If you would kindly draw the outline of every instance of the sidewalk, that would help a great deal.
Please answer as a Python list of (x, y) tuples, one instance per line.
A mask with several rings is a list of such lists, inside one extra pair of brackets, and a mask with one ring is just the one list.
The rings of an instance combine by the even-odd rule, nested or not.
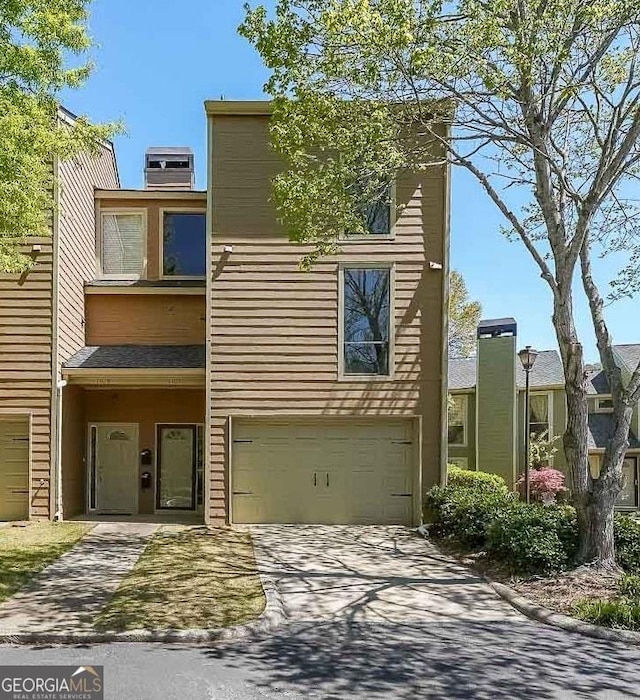
[(63, 632), (71, 630), (78, 632), (91, 632), (94, 618), (118, 587), (122, 579), (134, 566), (150, 538), (158, 528), (158, 524), (130, 523), (114, 523), (100, 523), (92, 530), (71, 550), (41, 572), (20, 592), (0, 606), (0, 635), (5, 636), (27, 632), (36, 633)]

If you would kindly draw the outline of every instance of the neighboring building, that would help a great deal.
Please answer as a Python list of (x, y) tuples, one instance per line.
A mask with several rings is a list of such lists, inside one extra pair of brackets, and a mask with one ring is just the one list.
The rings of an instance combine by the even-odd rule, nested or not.
[[(500, 474), (512, 487), (524, 468), (525, 375), (517, 354), (517, 324), (513, 318), (482, 321), (479, 325), (476, 357), (449, 360), (449, 389), (450, 397), (448, 439), (448, 462), (461, 466)], [(547, 350), (539, 353), (530, 375), (530, 433), (552, 439), (564, 433), (567, 417), (563, 367), (557, 350)], [(611, 397), (604, 373), (597, 368), (589, 371), (589, 454), (594, 475), (598, 473), (600, 456), (613, 427)], [(640, 454), (638, 406), (634, 411), (628, 454), (624, 464), (625, 482), (619, 501), (619, 507), (638, 508), (638, 458)], [(614, 346), (616, 357), (628, 377), (640, 359), (640, 345)], [(553, 466), (562, 470), (567, 468), (561, 438), (554, 443), (558, 450), (553, 459)]]
[[(59, 366), (84, 344), (84, 300), (82, 282), (95, 276), (95, 256), (85, 252), (94, 250), (94, 187), (113, 188), (120, 186), (112, 144), (104, 142), (97, 157), (81, 155), (69, 161), (53, 161), (53, 173), (58, 184), (55, 193), (56, 207), (51, 213), (51, 237), (25, 237), (21, 250), (32, 257), (35, 265), (25, 274), (0, 274), (0, 520), (50, 517), (55, 511), (55, 483), (53, 476), (57, 459), (58, 395)], [(63, 122), (72, 124), (75, 117), (62, 109), (58, 116)]]
[[(281, 166), (269, 143), (270, 104), (263, 102), (207, 102), (209, 152), (207, 192), (194, 191), (194, 159), (190, 149), (153, 148), (145, 155), (145, 190), (119, 190), (117, 179), (95, 182), (72, 257), (83, 262), (65, 282), (73, 299), (70, 328), (56, 362), (43, 371), (46, 405), (39, 417), (39, 442), (21, 443), (21, 461), (36, 460), (43, 433), (60, 421), (27, 499), (33, 506), (10, 517), (72, 517), (85, 514), (190, 516), (208, 523), (287, 522), (354, 523), (419, 523), (423, 493), (442, 478), (446, 462), (446, 336), (449, 172), (444, 166), (398, 177), (393, 198), (400, 206), (382, 205), (370, 236), (343, 241), (341, 255), (320, 261), (307, 273), (298, 264), (306, 249), (285, 239), (271, 201), (271, 180)], [(47, 268), (37, 266), (31, 275), (65, 276), (66, 259), (53, 271), (50, 257)], [(60, 486), (51, 499), (39, 493), (39, 477)], [(55, 293), (50, 286), (37, 297), (45, 308)], [(57, 332), (48, 327), (41, 333), (50, 344)], [(51, 403), (51, 387), (59, 385), (59, 401)], [(12, 297), (0, 292), (3, 310)], [(2, 395), (15, 402), (11, 387)], [(7, 497), (0, 483), (0, 502)]]

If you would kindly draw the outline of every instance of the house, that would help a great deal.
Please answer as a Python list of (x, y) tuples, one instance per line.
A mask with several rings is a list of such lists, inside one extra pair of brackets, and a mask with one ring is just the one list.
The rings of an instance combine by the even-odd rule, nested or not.
[[(194, 190), (194, 154), (187, 148), (153, 148), (145, 156), (145, 188), (140, 190), (120, 190), (118, 180), (93, 182), (89, 214), (74, 238), (74, 256), (86, 265), (71, 281), (78, 303), (71, 315), (76, 333), (53, 366), (43, 376), (52, 398), (38, 417), (38, 432), (26, 432), (14, 465), (25, 473), (38, 458), (25, 508), (10, 517), (187, 517), (213, 524), (269, 522), (362, 523), (418, 523), (423, 492), (440, 480), (445, 468), (449, 174), (445, 167), (399, 175), (392, 194), (398, 208), (383, 202), (375, 233), (342, 241), (342, 252), (304, 272), (298, 263), (306, 248), (290, 243), (282, 234), (271, 199), (271, 178), (283, 167), (269, 144), (269, 102), (206, 102), (208, 152), (206, 193)], [(7, 385), (3, 393), (29, 421), (34, 409)], [(46, 268), (57, 279), (65, 274), (66, 259), (28, 273), (33, 285)], [(4, 274), (1, 287), (14, 295), (20, 281)], [(58, 344), (58, 328), (46, 328), (47, 343)], [(45, 429), (51, 456), (39, 457)], [(51, 286), (39, 296), (45, 306), (56, 293)], [(53, 488), (39, 492), (41, 478)]]
[[(497, 473), (513, 486), (524, 469), (525, 374), (517, 354), (517, 324), (513, 318), (480, 321), (477, 331), (477, 350), (474, 358), (450, 359), (448, 372), (450, 399), (448, 433), (448, 462), (467, 468)], [(562, 435), (566, 427), (567, 413), (562, 362), (556, 349), (539, 352), (530, 374), (530, 406), (529, 433), (552, 439)], [(597, 475), (606, 442), (613, 428), (611, 395), (605, 375), (600, 368), (590, 368), (588, 378), (589, 408), (589, 456), (593, 475)], [(628, 453), (624, 464), (625, 482), (618, 503), (619, 507), (638, 508), (638, 457), (640, 453), (638, 407), (635, 407)], [(640, 345), (614, 346), (614, 352), (625, 373), (630, 376), (640, 360)], [(567, 469), (561, 439), (554, 442), (557, 451), (553, 458), (553, 466), (561, 470)]]
[[(97, 156), (80, 155), (68, 161), (53, 160), (53, 173), (58, 184), (54, 192), (56, 205), (51, 214), (51, 237), (26, 237), (20, 251), (32, 257), (35, 266), (23, 275), (0, 274), (0, 520), (52, 517), (55, 512), (55, 467), (58, 459), (59, 381), (61, 364), (84, 345), (83, 308), (84, 303), (83, 280), (94, 277), (94, 256), (86, 257), (83, 252), (94, 247), (94, 187), (115, 188), (120, 185), (113, 147), (110, 143), (103, 143)], [(64, 123), (73, 124), (75, 117), (61, 108), (58, 117)]]

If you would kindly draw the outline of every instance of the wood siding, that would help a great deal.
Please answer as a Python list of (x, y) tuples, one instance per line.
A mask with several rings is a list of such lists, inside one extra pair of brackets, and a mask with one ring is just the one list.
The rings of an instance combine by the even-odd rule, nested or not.
[[(422, 417), (422, 480), (425, 490), (439, 480), (443, 355), (443, 270), (429, 270), (428, 260), (447, 265), (445, 244), (447, 184), (444, 169), (434, 169), (421, 174), (402, 176), (397, 184), (396, 199), (402, 210), (396, 225), (394, 240), (369, 240), (345, 244), (341, 255), (320, 262), (309, 272), (299, 271), (298, 261), (305, 250), (283, 238), (270, 199), (272, 178), (280, 165), (269, 145), (267, 116), (215, 116), (211, 127), (212, 275), (210, 294), (210, 411), (211, 419), (209, 517), (220, 522), (228, 515), (226, 476), (229, 458), (227, 447), (230, 415), (306, 415), (323, 416), (386, 415)], [(387, 263), (395, 266), (394, 312), (395, 330), (395, 371), (392, 379), (356, 381), (338, 381), (339, 267), (339, 263)], [(231, 254), (222, 249), (228, 244), (234, 245)]]
[(33, 245), (41, 245), (41, 252), (33, 254), (35, 263), (30, 271), (22, 275), (0, 274), (0, 413), (19, 413), (32, 416), (31, 447), (32, 472), (31, 485), (31, 513), (33, 517), (46, 518), (49, 514), (50, 428), (51, 414), (53, 293), (53, 254), (51, 238), (29, 238), (22, 251), (29, 254)]
[(85, 334), (84, 283), (96, 277), (94, 188), (114, 188), (119, 186), (118, 176), (113, 151), (105, 145), (97, 157), (82, 154), (73, 159), (61, 162), (59, 166), (59, 213), (58, 234), (59, 238), (58, 315), (59, 363), (66, 361), (79, 349), (85, 345)]
[(87, 321), (86, 330), (86, 345), (144, 344), (173, 345), (205, 344), (205, 327), (206, 301), (204, 296), (152, 295), (101, 294), (86, 296)]
[[(143, 211), (146, 215), (146, 271), (145, 278), (149, 280), (159, 280), (162, 276), (160, 253), (161, 224), (160, 219), (162, 210), (178, 211), (182, 210), (197, 211), (206, 211), (206, 194), (202, 193), (199, 198), (194, 192), (194, 198), (186, 199), (172, 198), (170, 194), (165, 198), (160, 199), (156, 197), (150, 199), (142, 193), (139, 198), (130, 196), (119, 199), (111, 198), (99, 201), (99, 211), (103, 212), (122, 209)], [(100, 226), (100, 219), (97, 224)]]

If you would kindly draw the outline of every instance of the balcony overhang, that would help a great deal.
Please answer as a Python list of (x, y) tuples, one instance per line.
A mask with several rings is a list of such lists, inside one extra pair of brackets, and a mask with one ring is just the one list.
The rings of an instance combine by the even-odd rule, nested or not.
[(99, 368), (62, 368), (63, 379), (70, 385), (98, 388), (133, 387), (196, 388), (205, 388), (206, 373), (204, 369), (188, 368), (184, 369), (168, 368), (121, 368), (117, 369)]

